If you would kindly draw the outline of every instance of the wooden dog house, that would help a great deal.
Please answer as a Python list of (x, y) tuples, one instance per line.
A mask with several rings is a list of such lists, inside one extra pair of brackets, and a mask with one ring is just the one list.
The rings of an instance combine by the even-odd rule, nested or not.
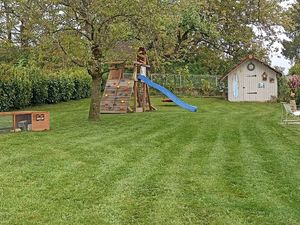
[(13, 132), (20, 131), (40, 131), (49, 130), (50, 128), (50, 114), (49, 112), (41, 111), (17, 111), (15, 112), (0, 112), (0, 117), (10, 117), (11, 119), (11, 123), (10, 127), (0, 127), (0, 129), (5, 130), (9, 130)]

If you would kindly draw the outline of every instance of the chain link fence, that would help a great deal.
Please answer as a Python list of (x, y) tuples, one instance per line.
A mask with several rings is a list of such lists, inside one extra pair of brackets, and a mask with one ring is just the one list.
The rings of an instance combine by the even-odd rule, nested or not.
[(200, 95), (209, 96), (218, 96), (222, 95), (222, 88), (218, 80), (222, 77), (219, 75), (214, 75), (204, 74), (200, 75), (196, 74), (185, 76), (177, 74), (169, 74), (165, 75), (159, 74), (151, 74), (150, 77), (153, 81), (169, 89), (177, 94), (192, 95), (196, 96)]
[[(199, 74), (190, 74), (186, 76), (178, 74), (159, 74), (153, 73), (148, 75), (151, 80), (163, 86), (176, 94), (182, 95), (203, 96), (222, 96), (224, 89), (224, 84), (220, 84), (219, 80), (222, 76), (221, 75)], [(128, 78), (132, 77), (132, 73), (125, 73), (125, 77)], [(160, 93), (150, 88), (152, 94), (158, 94)]]

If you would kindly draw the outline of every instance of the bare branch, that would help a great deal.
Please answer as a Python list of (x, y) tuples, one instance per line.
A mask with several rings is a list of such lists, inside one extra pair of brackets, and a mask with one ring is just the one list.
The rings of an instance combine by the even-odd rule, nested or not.
[(86, 34), (78, 29), (71, 27), (67, 27), (65, 28), (61, 28), (54, 31), (51, 33), (53, 34), (66, 31), (74, 31), (88, 39), (90, 41), (92, 41), (92, 39)]

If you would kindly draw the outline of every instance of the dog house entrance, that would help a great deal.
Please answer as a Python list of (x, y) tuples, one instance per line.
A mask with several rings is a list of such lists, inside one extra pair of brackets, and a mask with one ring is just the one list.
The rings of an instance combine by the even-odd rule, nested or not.
[(32, 129), (32, 118), (31, 114), (20, 114), (22, 115), (17, 115), (15, 116), (16, 122), (15, 120), (16, 128), (22, 129), (20, 130), (22, 131), (31, 131)]

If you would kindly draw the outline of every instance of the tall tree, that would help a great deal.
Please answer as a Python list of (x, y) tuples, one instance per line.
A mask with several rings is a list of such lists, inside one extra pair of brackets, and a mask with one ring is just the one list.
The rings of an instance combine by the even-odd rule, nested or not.
[(140, 38), (144, 38), (148, 35), (138, 35), (144, 32), (149, 32), (155, 28), (155, 22), (159, 21), (160, 12), (169, 4), (163, 1), (160, 2), (155, 0), (145, 1), (141, 2), (136, 0), (126, 0), (122, 1), (114, 0), (57, 0), (45, 1), (41, 8), (44, 13), (41, 17), (39, 24), (44, 25), (45, 34), (51, 37), (64, 53), (75, 65), (86, 68), (89, 74), (92, 78), (92, 91), (89, 115), (89, 119), (98, 121), (100, 113), (100, 85), (104, 72), (104, 63), (114, 51), (118, 43), (124, 41), (132, 40), (136, 42), (143, 42)]
[(288, 14), (292, 22), (292, 26), (286, 26), (287, 35), (290, 39), (289, 41), (284, 39), (283, 43), (284, 49), (283, 48), (283, 53), (287, 58), (296, 63), (300, 63), (300, 0), (297, 0), (293, 6), (289, 9)]
[(36, 46), (36, 40), (39, 36), (39, 31), (36, 26), (35, 18), (39, 17), (36, 12), (38, 4), (38, 1), (28, 0), (4, 0), (0, 2), (0, 39), (1, 47), (0, 49), (3, 54), (0, 60), (17, 62), (15, 61), (17, 60), (30, 52), (30, 49)]
[[(227, 0), (223, 1), (215, 0), (187, 0), (176, 2), (178, 20), (173, 22), (170, 29), (168, 31), (168, 35), (162, 35), (156, 39), (155, 47), (157, 46), (162, 56), (162, 60), (178, 60), (188, 62), (195, 59), (203, 59), (202, 54), (215, 53), (214, 58), (218, 58), (221, 60), (228, 58), (238, 61), (247, 54), (254, 53), (260, 57), (266, 57), (268, 48), (264, 46), (267, 41), (270, 44), (277, 40), (278, 26), (282, 26), (287, 18), (283, 14), (283, 9), (277, 0), (243, 1), (235, 1)], [(176, 29), (172, 28), (176, 24)]]

